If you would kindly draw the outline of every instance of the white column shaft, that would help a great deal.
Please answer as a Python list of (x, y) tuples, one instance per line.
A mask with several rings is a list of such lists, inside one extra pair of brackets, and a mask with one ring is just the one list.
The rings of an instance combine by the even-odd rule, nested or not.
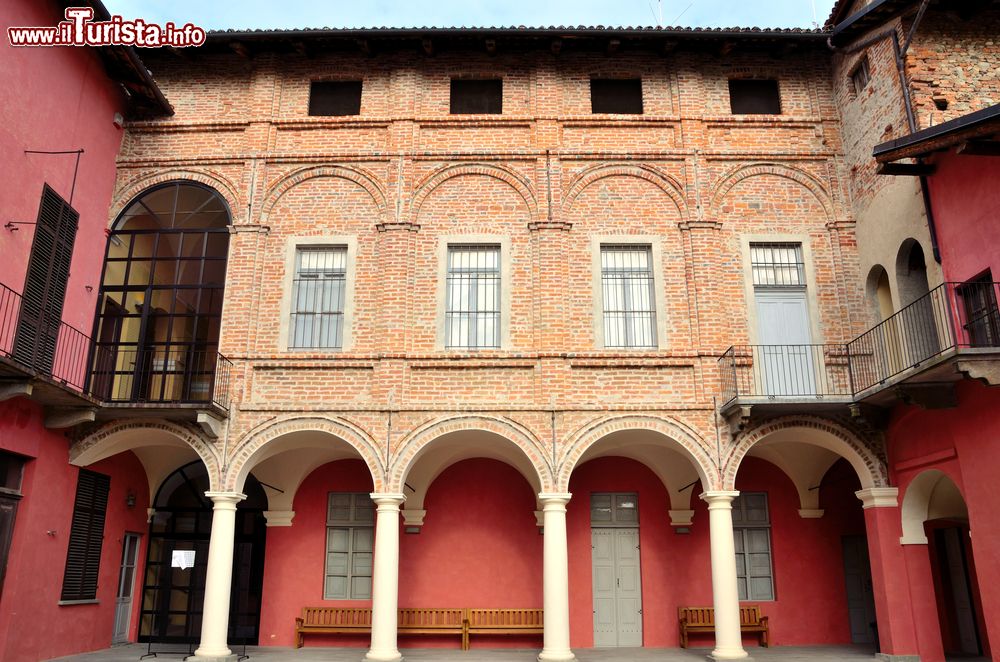
[(372, 493), (371, 497), (377, 506), (373, 576), (371, 647), (364, 659), (373, 662), (397, 662), (402, 659), (397, 644), (398, 569), (399, 561), (399, 526), (400, 506), (404, 500), (404, 495)]
[(245, 498), (244, 494), (232, 493), (206, 492), (206, 496), (214, 502), (213, 515), (206, 573), (200, 645), (195, 652), (196, 659), (228, 658), (232, 653), (227, 644), (233, 563), (236, 511), (237, 503)]
[(576, 659), (570, 647), (568, 580), (568, 554), (566, 520), (566, 505), (571, 498), (571, 494), (554, 494), (540, 493), (539, 499), (543, 505), (543, 590), (544, 624), (543, 649), (537, 659), (543, 662), (568, 662)]
[(711, 657), (717, 660), (739, 659), (746, 658), (747, 654), (743, 647), (740, 626), (739, 599), (732, 514), (732, 500), (740, 493), (733, 491), (717, 491), (703, 493), (700, 497), (708, 503), (710, 526), (710, 542), (716, 645)]

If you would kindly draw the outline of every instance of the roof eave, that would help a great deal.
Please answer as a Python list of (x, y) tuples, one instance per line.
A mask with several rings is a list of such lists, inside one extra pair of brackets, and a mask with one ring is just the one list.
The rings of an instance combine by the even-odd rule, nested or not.
[(873, 149), (873, 156), (879, 163), (887, 163), (906, 158), (915, 158), (925, 156), (933, 152), (949, 148), (966, 141), (1000, 133), (1000, 103), (986, 108), (878, 145)]

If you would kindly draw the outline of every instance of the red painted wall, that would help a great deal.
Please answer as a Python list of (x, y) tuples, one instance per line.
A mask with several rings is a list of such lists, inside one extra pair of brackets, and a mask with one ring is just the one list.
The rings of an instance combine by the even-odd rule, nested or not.
[[(515, 468), (494, 460), (478, 459), (462, 461), (448, 468), (434, 481), (425, 500), (426, 518), (420, 535), (400, 534), (399, 606), (404, 607), (460, 607), (540, 608), (542, 604), (542, 539), (535, 524), (535, 496), (530, 486)], [(268, 530), (260, 643), (285, 646), (294, 644), (294, 619), (305, 605), (370, 606), (370, 601), (324, 601), (322, 595), (327, 493), (331, 491), (370, 491), (372, 487), (366, 466), (359, 460), (344, 460), (324, 465), (311, 473), (299, 488), (294, 501), (295, 516), (292, 527), (273, 527)], [(472, 642), (473, 647), (541, 646), (540, 637), (476, 637)], [(306, 639), (306, 645), (367, 646), (369, 638), (313, 635)], [(402, 637), (399, 644), (404, 647), (444, 646), (458, 648), (459, 638)]]
[(1000, 176), (1000, 157), (959, 156), (950, 151), (933, 157), (937, 170), (928, 180), (945, 278), (950, 281), (965, 281), (990, 268), (995, 281), (1000, 280), (1000, 208), (1000, 188), (996, 184)]
[[(712, 604), (707, 507), (697, 496), (702, 488), (693, 486), (694, 522), (689, 535), (675, 535), (669, 522), (667, 493), (658, 478), (645, 466), (626, 458), (601, 458), (583, 464), (575, 471), (569, 487), (574, 496), (568, 507), (570, 573), (571, 645), (582, 649), (593, 646), (591, 556), (589, 501), (591, 492), (636, 491), (639, 495), (644, 647), (678, 647), (677, 608), (681, 606), (707, 606)], [(841, 543), (841, 536), (865, 533), (861, 505), (853, 494), (857, 480), (838, 463), (828, 476), (821, 504), (828, 513), (821, 519), (803, 519), (798, 516), (799, 501), (793, 484), (777, 467), (755, 458), (746, 458), (737, 478), (738, 490), (768, 492), (772, 524), (772, 545), (776, 600), (758, 603), (770, 618), (773, 645), (841, 644), (850, 642)], [(692, 638), (694, 646), (711, 646), (712, 637)]]
[[(83, 148), (72, 205), (81, 214), (62, 319), (89, 336), (96, 304), (109, 209), (115, 178), (115, 162), (123, 132), (112, 125), (114, 112), (125, 112), (119, 85), (109, 80), (96, 53), (88, 48), (11, 48), (6, 37), (7, 26), (53, 25), (63, 17), (53, 1), (15, 0), (5, 3), (0, 18), (0, 63), (0, 88), (6, 91), (0, 98), (0, 212), (0, 227), (9, 220), (35, 222), (44, 182), (68, 201), (73, 183), (75, 155), (25, 155), (23, 150), (72, 150)], [(0, 282), (21, 293), (34, 233), (33, 225), (22, 225), (14, 232), (0, 228)]]
[[(886, 435), (891, 483), (899, 486), (901, 503), (911, 481), (924, 470), (937, 469), (948, 475), (960, 489), (967, 505), (971, 532), (973, 562), (977, 578), (978, 599), (981, 606), (981, 635), (987, 651), (991, 651), (990, 642), (1000, 641), (1000, 520), (995, 516), (1000, 504), (1000, 494), (996, 489), (996, 467), (1000, 465), (1000, 418), (995, 414), (1000, 408), (1000, 391), (968, 379), (956, 384), (957, 408), (928, 410), (913, 406), (896, 406)], [(915, 590), (926, 590), (921, 585)]]
[[(0, 658), (6, 662), (26, 662), (104, 648), (111, 645), (115, 600), (121, 560), (121, 541), (125, 532), (141, 533), (140, 563), (144, 562), (147, 525), (148, 489), (144, 469), (132, 452), (123, 453), (93, 465), (88, 469), (110, 476), (111, 482), (101, 559), (97, 604), (58, 606), (60, 595), (79, 469), (68, 464), (68, 442), (61, 432), (46, 430), (42, 424), (40, 408), (22, 398), (0, 403), (0, 447), (30, 458), (26, 465), (10, 554), (0, 604)], [(130, 635), (136, 637), (139, 600), (135, 598)], [(125, 504), (128, 492), (136, 494), (136, 505), (131, 509)], [(141, 572), (136, 574), (135, 597), (141, 594)]]

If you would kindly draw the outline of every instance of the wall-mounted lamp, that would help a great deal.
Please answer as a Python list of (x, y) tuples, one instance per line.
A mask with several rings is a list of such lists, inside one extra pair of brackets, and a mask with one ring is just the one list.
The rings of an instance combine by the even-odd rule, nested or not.
[(136, 496), (135, 491), (129, 490), (126, 497), (126, 506), (131, 509), (135, 507), (136, 503)]

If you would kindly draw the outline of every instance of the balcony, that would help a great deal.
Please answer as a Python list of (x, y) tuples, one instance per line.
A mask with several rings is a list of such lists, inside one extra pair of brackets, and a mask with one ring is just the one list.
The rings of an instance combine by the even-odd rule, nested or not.
[(808, 408), (808, 412), (862, 404), (888, 406), (900, 398), (930, 407), (948, 406), (954, 402), (952, 384), (964, 377), (978, 378), (993, 384), (1000, 382), (1000, 313), (1000, 283), (972, 282), (942, 284), (847, 344), (805, 345), (742, 345), (730, 347), (719, 360), (721, 382), (720, 409), (732, 422), (737, 417), (745, 421), (752, 408), (775, 414)]
[(121, 417), (127, 409), (142, 415), (202, 421), (206, 409), (217, 419), (227, 413), (232, 365), (228, 359), (214, 351), (129, 351), (97, 345), (87, 335), (58, 319), (42, 316), (39, 322), (30, 322), (22, 316), (24, 304), (20, 294), (0, 283), (0, 400), (24, 395), (46, 407), (46, 426), (62, 427), (91, 420)]

